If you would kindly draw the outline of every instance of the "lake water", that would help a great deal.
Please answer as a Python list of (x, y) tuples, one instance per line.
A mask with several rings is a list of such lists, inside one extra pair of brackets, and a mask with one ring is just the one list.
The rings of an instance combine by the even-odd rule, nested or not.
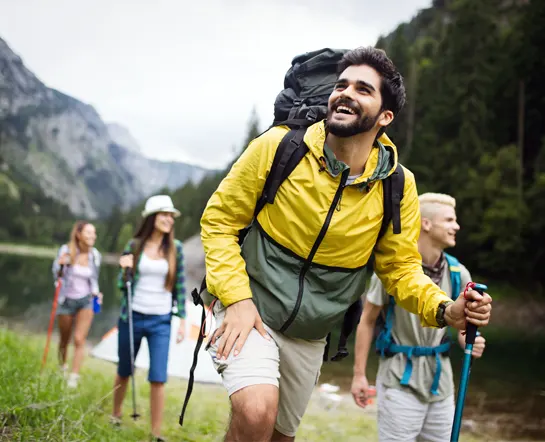
[[(53, 276), (51, 270), (52, 260), (47, 258), (31, 257), (0, 254), (0, 316), (16, 322), (24, 323), (31, 332), (47, 332), (55, 289)], [(103, 265), (100, 274), (100, 287), (104, 296), (101, 312), (95, 315), (89, 334), (90, 341), (98, 342), (106, 332), (116, 325), (119, 312), (121, 295), (116, 286), (117, 267), (110, 265)]]
[[(491, 425), (502, 428), (502, 437), (520, 440), (545, 440), (545, 335), (531, 333), (532, 324), (521, 330), (512, 330), (497, 324), (482, 331), (488, 340), (485, 356), (473, 364), (464, 417), (472, 417), (483, 425)], [(0, 317), (25, 324), (29, 332), (46, 333), (54, 294), (54, 282), (51, 271), (52, 259), (0, 254)], [(97, 343), (105, 333), (116, 325), (120, 306), (120, 293), (116, 286), (117, 266), (103, 264), (100, 276), (100, 287), (104, 295), (102, 311), (95, 316), (89, 335), (91, 343)], [(320, 381), (335, 383), (347, 391), (351, 380), (353, 360), (351, 356), (342, 362), (324, 364)], [(457, 386), (463, 351), (455, 346), (451, 355)], [(369, 365), (371, 373), (376, 373), (377, 357), (371, 353)]]

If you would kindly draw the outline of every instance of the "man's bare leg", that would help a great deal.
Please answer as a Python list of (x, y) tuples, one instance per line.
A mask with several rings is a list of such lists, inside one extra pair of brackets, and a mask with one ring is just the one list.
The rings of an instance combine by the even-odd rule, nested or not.
[(225, 442), (270, 442), (272, 437), (277, 416), (279, 392), (276, 386), (265, 384), (248, 386), (240, 390), (231, 395), (231, 419), (228, 431), (225, 437)]

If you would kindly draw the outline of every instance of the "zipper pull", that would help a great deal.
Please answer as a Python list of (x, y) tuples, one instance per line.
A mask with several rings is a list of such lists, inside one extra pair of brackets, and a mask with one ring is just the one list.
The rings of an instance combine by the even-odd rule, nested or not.
[(343, 173), (341, 177), (341, 188), (344, 190), (345, 187), (347, 187), (347, 183), (350, 171), (350, 169), (346, 169)]

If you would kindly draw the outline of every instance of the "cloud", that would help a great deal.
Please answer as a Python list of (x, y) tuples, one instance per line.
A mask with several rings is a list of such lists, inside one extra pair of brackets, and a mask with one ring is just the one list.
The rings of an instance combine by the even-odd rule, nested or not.
[(282, 88), (284, 75), (295, 55), (322, 47), (348, 48), (374, 44), (379, 35), (390, 32), (399, 22), (409, 20), (420, 8), (429, 6), (430, 1), (415, 0), (371, 2), (347, 0), (334, 6), (333, 2), (322, 0), (305, 1), (285, 0), (272, 1), (250, 0), (183, 2), (172, 0), (67, 2), (63, 0), (0, 0), (0, 27), (2, 35), (29, 68), (45, 83), (94, 106), (105, 121), (115, 121), (128, 128), (141, 145), (143, 153), (154, 158), (180, 160), (212, 167), (222, 167), (234, 156), (233, 147), (240, 148), (252, 108), (256, 107), (263, 129), (271, 123), (275, 96)]

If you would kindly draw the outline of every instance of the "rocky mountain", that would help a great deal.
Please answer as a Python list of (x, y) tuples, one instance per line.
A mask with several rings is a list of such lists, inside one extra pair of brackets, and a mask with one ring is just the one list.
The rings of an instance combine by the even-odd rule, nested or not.
[[(166, 187), (172, 190), (174, 190), (182, 186), (189, 180), (196, 184), (210, 171), (188, 164), (177, 162), (168, 162), (151, 159), (143, 156), (140, 152), (140, 148), (137, 143), (130, 143), (132, 136), (126, 132), (130, 138), (119, 138), (120, 133), (116, 133), (117, 141), (126, 141), (128, 144), (118, 144), (118, 142), (111, 142), (109, 145), (109, 152), (117, 164), (124, 170), (131, 172), (131, 179), (134, 187), (146, 190), (150, 188), (156, 190)], [(110, 126), (108, 126), (111, 134)]]
[(94, 108), (59, 91), (48, 87), (26, 68), (21, 58), (0, 37), (0, 155), (4, 163), (30, 184), (39, 187), (46, 196), (66, 204), (75, 215), (92, 218), (107, 215), (114, 206), (124, 210), (156, 191), (166, 187), (173, 190), (190, 181), (197, 183), (211, 171), (183, 163), (158, 161), (143, 156), (137, 143), (127, 130), (116, 124), (106, 124)]
[(107, 123), (107, 129), (112, 141), (118, 145), (122, 146), (130, 152), (141, 153), (141, 149), (138, 142), (134, 138), (127, 128), (117, 123)]

